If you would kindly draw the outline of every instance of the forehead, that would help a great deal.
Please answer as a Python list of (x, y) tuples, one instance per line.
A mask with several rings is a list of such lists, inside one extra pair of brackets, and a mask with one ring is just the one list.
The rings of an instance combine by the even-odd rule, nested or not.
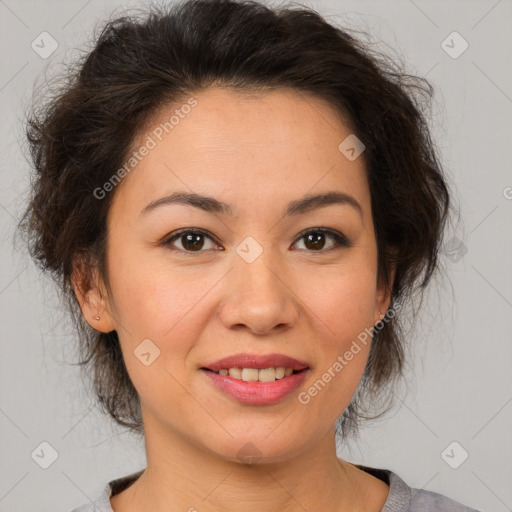
[(216, 196), (233, 205), (250, 205), (249, 197), (267, 198), (269, 204), (288, 202), (307, 193), (316, 193), (334, 189), (357, 196), (361, 203), (370, 201), (363, 156), (350, 162), (339, 149), (340, 144), (353, 133), (337, 110), (323, 100), (309, 94), (289, 89), (281, 89), (263, 93), (219, 88), (210, 88), (174, 104), (163, 106), (146, 124), (134, 142), (132, 150), (136, 151), (145, 146), (152, 146), (124, 179), (116, 193), (115, 203), (119, 201), (118, 196), (130, 204), (146, 203), (174, 190), (192, 191)]

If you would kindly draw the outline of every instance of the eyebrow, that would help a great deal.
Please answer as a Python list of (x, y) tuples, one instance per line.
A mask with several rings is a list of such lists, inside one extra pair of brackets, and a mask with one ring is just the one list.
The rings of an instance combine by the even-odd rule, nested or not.
[[(181, 192), (176, 192), (172, 194), (153, 201), (141, 210), (141, 216), (161, 206), (175, 204), (180, 204), (194, 207), (210, 213), (216, 213), (233, 216), (233, 208), (228, 204), (211, 197), (195, 193)], [(292, 216), (304, 214), (324, 207), (336, 204), (348, 205), (357, 210), (362, 217), (363, 211), (359, 202), (353, 197), (345, 193), (335, 191), (315, 195), (307, 195), (300, 199), (292, 201), (288, 204), (284, 212), (284, 216)]]

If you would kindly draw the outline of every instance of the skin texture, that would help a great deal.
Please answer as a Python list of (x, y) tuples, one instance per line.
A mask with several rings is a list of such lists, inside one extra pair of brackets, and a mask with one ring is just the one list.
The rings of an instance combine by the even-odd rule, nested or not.
[[(389, 490), (386, 484), (336, 457), (334, 423), (348, 405), (362, 377), (369, 351), (369, 343), (307, 404), (300, 404), (296, 394), (309, 388), (348, 349), (361, 331), (374, 325), (389, 306), (389, 294), (377, 281), (377, 250), (363, 156), (350, 162), (337, 147), (352, 132), (329, 105), (311, 96), (289, 90), (274, 91), (261, 96), (212, 87), (195, 95), (197, 104), (117, 186), (108, 219), (107, 263), (109, 283), (98, 282), (84, 293), (75, 287), (86, 319), (96, 330), (118, 332), (127, 369), (141, 399), (148, 462), (146, 471), (130, 488), (110, 499), (115, 512), (195, 510), (202, 511), (328, 511), (381, 510)], [(259, 406), (240, 404), (214, 387), (199, 368), (222, 357), (243, 352), (284, 354), (308, 361), (311, 370), (298, 390), (276, 404)], [(235, 215), (212, 214), (190, 206), (176, 204), (157, 207), (141, 215), (141, 210), (153, 201), (177, 191), (206, 194), (230, 204)], [(282, 217), (287, 204), (306, 195), (332, 191), (347, 193), (360, 202), (362, 213), (348, 204), (335, 204), (296, 216)], [(199, 228), (210, 233), (198, 251), (186, 253), (186, 241), (179, 237), (169, 246), (161, 242), (181, 228)], [(331, 235), (325, 235), (324, 246), (311, 246), (301, 232), (320, 226), (345, 234), (352, 246), (339, 248)], [(247, 263), (235, 250), (247, 236), (254, 238), (264, 251), (253, 263)], [(160, 356), (146, 367), (133, 353), (144, 339), (149, 339), (160, 349)], [(151, 121), (134, 147), (171, 115), (177, 105), (165, 105)], [(236, 453), (250, 441), (262, 456), (255, 464), (242, 464)]]

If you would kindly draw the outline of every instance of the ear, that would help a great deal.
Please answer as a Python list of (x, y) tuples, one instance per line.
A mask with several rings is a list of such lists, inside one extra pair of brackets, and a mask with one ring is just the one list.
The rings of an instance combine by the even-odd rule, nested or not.
[(392, 290), (395, 276), (396, 267), (393, 263), (391, 266), (390, 275), (387, 287), (382, 276), (379, 277), (377, 286), (376, 301), (375, 310), (374, 325), (382, 319), (388, 309), (390, 303)]
[(81, 257), (77, 257), (74, 261), (71, 282), (83, 315), (88, 324), (96, 330), (107, 333), (115, 330), (115, 326), (108, 299), (107, 291), (96, 267), (93, 267), (90, 262)]

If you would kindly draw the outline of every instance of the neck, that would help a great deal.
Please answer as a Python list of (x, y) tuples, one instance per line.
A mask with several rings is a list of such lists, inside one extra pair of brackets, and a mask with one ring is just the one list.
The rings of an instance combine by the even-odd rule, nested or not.
[(262, 458), (256, 463), (242, 463), (238, 460), (230, 460), (189, 442), (181, 435), (174, 435), (157, 427), (150, 427), (146, 426), (146, 442), (147, 468), (134, 484), (121, 493), (110, 499), (115, 512), (128, 512), (146, 509), (153, 512), (188, 511), (210, 512), (221, 510), (228, 512), (259, 512), (263, 509), (270, 512), (320, 511), (324, 512), (367, 511), (380, 510), (387, 495), (388, 486), (380, 481), (380, 496), (375, 495), (375, 478), (367, 474), (361, 479), (362, 471), (337, 458), (334, 428), (314, 446), (297, 448), (297, 453), (272, 461)]

